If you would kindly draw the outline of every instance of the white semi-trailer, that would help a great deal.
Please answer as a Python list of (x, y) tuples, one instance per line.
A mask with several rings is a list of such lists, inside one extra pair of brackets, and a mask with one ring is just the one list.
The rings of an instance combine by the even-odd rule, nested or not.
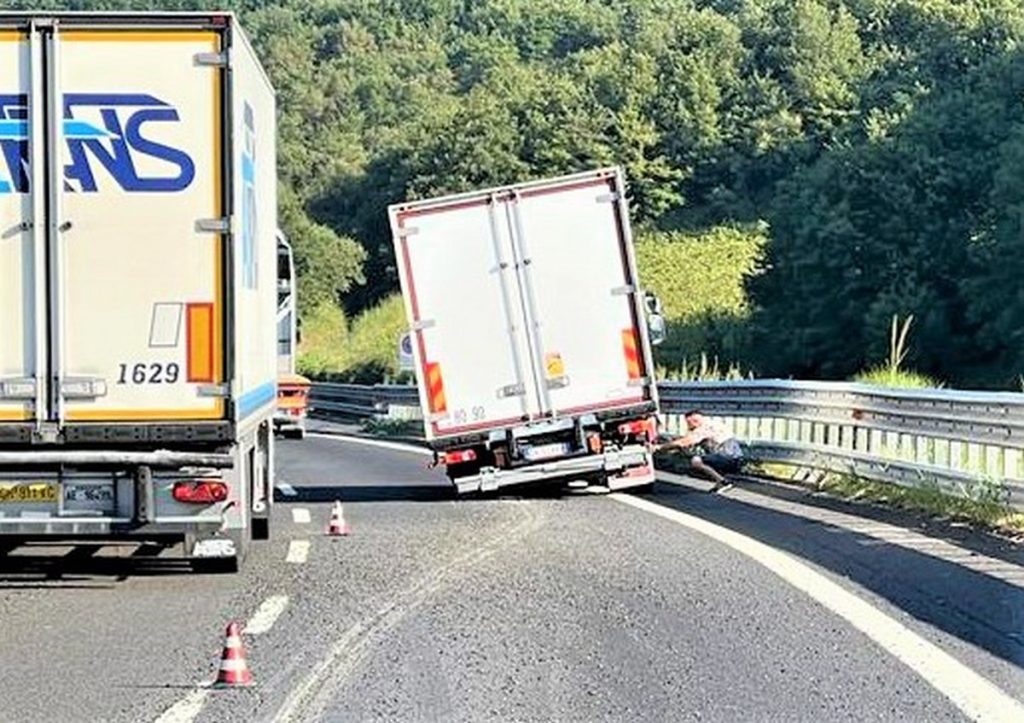
[(275, 93), (231, 14), (0, 13), (0, 549), (39, 538), (184, 541), (187, 556), (219, 559), (234, 568), (252, 538), (267, 537), (272, 493), (272, 418), (275, 400), (277, 295)]
[(651, 446), (656, 439), (658, 406), (648, 321), (659, 335), (663, 328), (654, 300), (639, 287), (622, 175), (616, 168), (392, 206), (390, 218), (409, 323), (426, 434), (460, 493), (533, 482), (583, 481), (613, 489), (650, 485), (654, 478)]

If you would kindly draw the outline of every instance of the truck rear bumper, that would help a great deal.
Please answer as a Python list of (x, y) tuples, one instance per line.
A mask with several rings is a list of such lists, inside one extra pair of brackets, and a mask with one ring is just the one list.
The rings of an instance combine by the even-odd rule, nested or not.
[(605, 475), (608, 488), (614, 490), (646, 485), (654, 481), (655, 473), (652, 456), (645, 446), (634, 445), (609, 453), (539, 463), (526, 467), (510, 470), (483, 469), (479, 474), (454, 479), (453, 483), (459, 494), (481, 491), (485, 492), (508, 486), (567, 479), (597, 475)]
[(20, 537), (107, 536), (120, 539), (144, 539), (190, 535), (208, 536), (220, 532), (224, 527), (225, 520), (221, 515), (159, 518), (152, 522), (141, 523), (130, 518), (110, 517), (51, 517), (37, 516), (0, 517), (0, 539), (7, 537)]

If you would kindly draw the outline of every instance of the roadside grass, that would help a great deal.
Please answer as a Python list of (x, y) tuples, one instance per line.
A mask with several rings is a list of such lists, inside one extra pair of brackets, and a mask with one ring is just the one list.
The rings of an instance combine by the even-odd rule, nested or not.
[[(1014, 538), (1024, 537), (1024, 514), (1009, 507), (1005, 501), (1005, 490), (997, 480), (980, 479), (977, 484), (962, 490), (963, 496), (954, 495), (939, 488), (937, 484), (925, 482), (914, 488), (871, 480), (849, 474), (825, 473), (813, 474), (802, 477), (797, 473), (812, 471), (798, 466), (776, 463), (750, 462), (747, 471), (752, 475), (808, 488), (833, 498), (852, 503), (879, 505), (926, 515), (941, 520), (961, 522)], [(676, 453), (658, 453), (656, 457), (656, 467), (661, 470), (682, 474), (690, 473), (687, 456)]]
[(882, 365), (858, 374), (854, 377), (854, 381), (861, 383), (885, 387), (919, 389), (933, 389), (943, 387), (942, 383), (924, 374), (904, 369), (894, 369), (886, 365)]
[(867, 479), (851, 474), (826, 472), (803, 480), (796, 474), (803, 468), (778, 463), (755, 463), (752, 467), (756, 475), (803, 486), (847, 502), (881, 505), (924, 514), (939, 519), (962, 522), (1015, 537), (1024, 536), (1024, 513), (1016, 511), (1005, 502), (1005, 490), (999, 481), (981, 478), (976, 484), (964, 487), (958, 496), (942, 489), (934, 482), (924, 481), (919, 486), (909, 487)]

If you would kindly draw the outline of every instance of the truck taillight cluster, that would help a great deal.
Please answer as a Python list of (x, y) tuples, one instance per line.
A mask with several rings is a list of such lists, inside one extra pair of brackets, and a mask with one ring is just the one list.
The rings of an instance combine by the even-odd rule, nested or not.
[(639, 436), (646, 435), (649, 441), (654, 442), (657, 438), (657, 424), (654, 418), (639, 420), (623, 423), (618, 426), (618, 431), (621, 436)]
[(173, 497), (177, 502), (199, 504), (211, 504), (225, 501), (228, 496), (228, 485), (221, 480), (209, 479), (195, 479), (175, 482), (172, 491)]
[(471, 449), (447, 452), (442, 455), (443, 464), (450, 465), (473, 461), (477, 459), (477, 456), (475, 451)]

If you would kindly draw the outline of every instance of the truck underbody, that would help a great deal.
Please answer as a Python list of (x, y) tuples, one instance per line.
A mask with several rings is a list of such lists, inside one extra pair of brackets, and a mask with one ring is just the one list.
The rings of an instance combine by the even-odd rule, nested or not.
[(654, 404), (634, 408), (552, 420), (489, 431), (486, 435), (435, 442), (437, 461), (446, 464), (448, 476), (459, 493), (486, 492), (513, 485), (581, 481), (611, 490), (650, 486), (654, 480), (652, 445), (656, 438), (657, 426)]

